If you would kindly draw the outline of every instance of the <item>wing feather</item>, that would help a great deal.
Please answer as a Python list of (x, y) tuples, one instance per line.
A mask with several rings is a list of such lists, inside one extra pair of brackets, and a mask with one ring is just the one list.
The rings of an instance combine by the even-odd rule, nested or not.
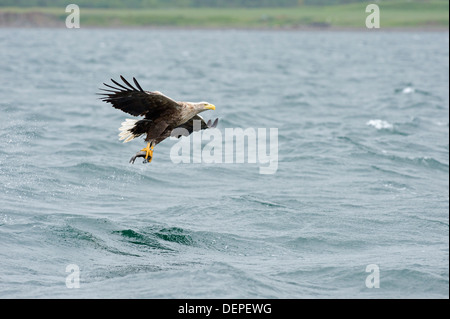
[(205, 122), (203, 118), (199, 115), (195, 115), (195, 116), (191, 118), (191, 119), (175, 128), (175, 130), (179, 128), (183, 128), (187, 130), (188, 134), (184, 134), (176, 136), (179, 138), (182, 136), (187, 136), (194, 132), (194, 121), (200, 121), (200, 130), (211, 128), (215, 128), (217, 126), (218, 122), (218, 118), (217, 117), (213, 124), (211, 124), (211, 120), (208, 120), (208, 122)]
[(104, 83), (105, 86), (114, 90), (100, 89), (107, 92), (98, 93), (103, 96), (102, 100), (113, 105), (112, 106), (134, 116), (144, 116), (151, 120), (155, 119), (168, 109), (174, 109), (179, 110), (180, 104), (170, 98), (159, 92), (154, 92), (144, 91), (135, 78), (133, 80), (137, 88), (133, 87), (121, 74), (120, 77), (125, 85), (123, 85), (112, 79), (111, 80), (116, 86)]
[(145, 92), (144, 91), (139, 84), (137, 80), (133, 77), (133, 80), (135, 84), (141, 92)]
[[(128, 88), (115, 81), (114, 79), (111, 79), (112, 82), (123, 89), (128, 90)], [(106, 85), (108, 84), (103, 83)]]
[(120, 77), (124, 83), (128, 86), (134, 91), (136, 91), (136, 88), (134, 88), (121, 74)]

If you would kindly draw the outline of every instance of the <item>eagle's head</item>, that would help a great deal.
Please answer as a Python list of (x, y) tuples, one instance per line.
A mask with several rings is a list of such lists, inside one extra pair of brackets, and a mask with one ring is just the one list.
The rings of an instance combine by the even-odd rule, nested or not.
[(199, 102), (194, 104), (194, 107), (197, 112), (197, 114), (204, 111), (209, 110), (215, 110), (215, 106), (214, 105), (207, 102)]

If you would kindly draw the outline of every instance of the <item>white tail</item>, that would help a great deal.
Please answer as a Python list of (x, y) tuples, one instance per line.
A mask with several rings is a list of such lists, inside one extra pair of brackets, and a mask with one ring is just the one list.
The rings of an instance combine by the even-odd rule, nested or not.
[(138, 136), (129, 131), (134, 127), (137, 120), (129, 119), (125, 119), (125, 121), (121, 123), (122, 126), (118, 129), (122, 132), (120, 133), (119, 134), (120, 140), (124, 140), (124, 143), (128, 142), (134, 139), (134, 138)]

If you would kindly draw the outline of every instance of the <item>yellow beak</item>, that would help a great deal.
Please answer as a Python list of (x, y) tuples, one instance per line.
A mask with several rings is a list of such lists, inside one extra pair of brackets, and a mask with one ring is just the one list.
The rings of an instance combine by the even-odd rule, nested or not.
[(207, 104), (209, 105), (205, 106), (205, 109), (215, 110), (215, 106), (212, 104)]

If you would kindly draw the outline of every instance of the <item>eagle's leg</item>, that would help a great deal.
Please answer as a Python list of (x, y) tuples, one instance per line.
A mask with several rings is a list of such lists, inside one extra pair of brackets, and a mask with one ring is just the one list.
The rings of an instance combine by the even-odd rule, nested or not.
[(146, 145), (148, 146), (140, 151), (146, 152), (145, 159), (147, 162), (151, 162), (153, 157), (153, 151), (154, 147), (153, 142), (149, 143)]

